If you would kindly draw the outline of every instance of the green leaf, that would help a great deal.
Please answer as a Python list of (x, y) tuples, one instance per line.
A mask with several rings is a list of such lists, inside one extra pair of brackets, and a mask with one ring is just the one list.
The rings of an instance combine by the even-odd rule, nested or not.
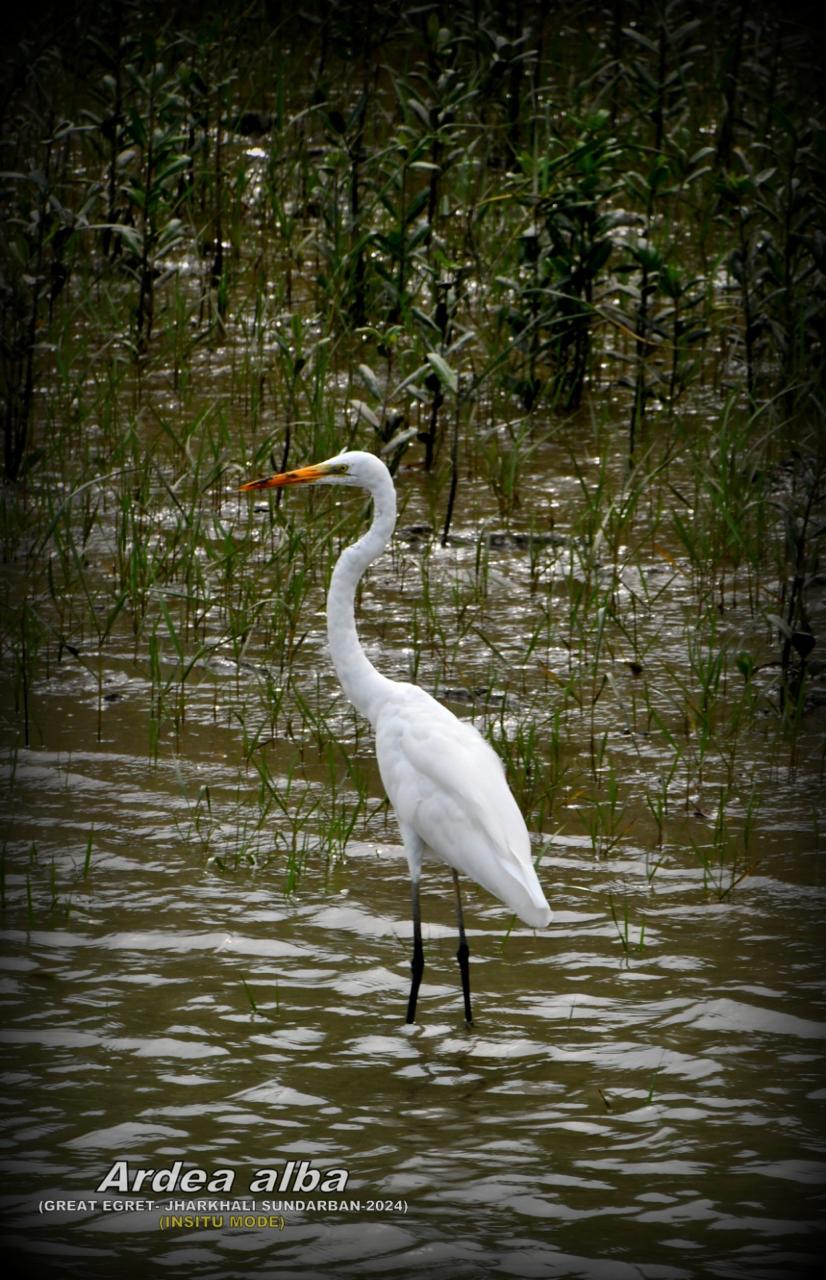
[(143, 245), (143, 238), (140, 232), (134, 227), (123, 224), (102, 224), (101, 229), (108, 229), (120, 236), (125, 245), (131, 252), (137, 256), (142, 255)]
[(360, 417), (364, 418), (374, 429), (380, 430), (380, 420), (370, 407), (363, 401), (359, 399), (351, 399), (350, 403), (356, 411)]
[(358, 370), (366, 387), (374, 398), (381, 402), (383, 399), (382, 389), (376, 376), (372, 369), (364, 363), (358, 364)]
[(793, 633), (791, 628), (785, 619), (776, 614), (768, 613), (766, 616), (767, 621), (777, 627), (781, 635), (786, 639), (790, 641)]
[(168, 163), (158, 170), (156, 177), (156, 184), (161, 185), (171, 177), (184, 170), (190, 165), (191, 161), (188, 155), (183, 154), (173, 157)]
[(426, 358), (442, 382), (454, 393), (458, 393), (458, 376), (444, 358), (438, 352), (428, 352)]
[(182, 644), (176, 628), (175, 627), (165, 600), (161, 597), (158, 602), (160, 611), (164, 619), (169, 634), (176, 652), (180, 661), (184, 662), (184, 652)]

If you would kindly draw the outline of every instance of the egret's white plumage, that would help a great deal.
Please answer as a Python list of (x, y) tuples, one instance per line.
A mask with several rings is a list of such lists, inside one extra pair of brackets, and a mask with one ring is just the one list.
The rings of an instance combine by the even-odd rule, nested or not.
[(453, 868), (460, 935), (459, 954), (467, 1021), (471, 1021), (468, 958), (456, 872), (464, 873), (497, 897), (531, 927), (546, 927), (552, 914), (535, 874), (525, 822), (508, 786), (501, 761), (472, 724), (460, 720), (417, 685), (389, 680), (374, 668), (358, 641), (354, 610), (356, 586), (368, 566), (383, 552), (392, 535), (396, 518), (395, 490), (389, 471), (379, 458), (363, 452), (347, 451), (328, 461), (243, 485), (244, 490), (308, 483), (347, 485), (367, 489), (374, 501), (373, 520), (366, 534), (342, 553), (334, 569), (327, 600), (328, 637), (331, 656), (346, 696), (374, 727), (379, 770), (398, 820), (411, 874), (414, 929), (413, 983), (408, 1008), (408, 1022), (413, 1020), (423, 964), (418, 893), (423, 859), (429, 854)]
[[(501, 760), (473, 726), (459, 719), (419, 687), (401, 683), (380, 710), (376, 728), (376, 749), (382, 779), (402, 829), (415, 831), (429, 852), (489, 890), (529, 925), (540, 929), (549, 923), (551, 914), (532, 865), (529, 838), (522, 815), (507, 785)], [(420, 869), (411, 862), (411, 875)]]

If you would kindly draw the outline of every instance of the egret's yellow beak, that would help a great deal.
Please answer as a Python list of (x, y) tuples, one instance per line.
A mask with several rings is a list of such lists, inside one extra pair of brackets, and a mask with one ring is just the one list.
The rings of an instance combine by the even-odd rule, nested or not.
[(294, 484), (310, 483), (320, 480), (328, 474), (328, 470), (324, 464), (307, 466), (261, 479), (248, 482), (240, 486), (239, 491), (259, 490), (271, 487), (278, 488)]

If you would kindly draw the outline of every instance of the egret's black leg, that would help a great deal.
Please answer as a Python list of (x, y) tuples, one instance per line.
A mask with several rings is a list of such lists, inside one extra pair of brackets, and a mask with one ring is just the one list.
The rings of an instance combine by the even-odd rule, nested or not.
[(456, 954), (461, 974), (466, 1024), (471, 1025), (473, 1021), (471, 1004), (469, 974), (469, 950), (465, 933), (459, 882), (457, 872), (453, 869), (453, 875), (456, 897), (457, 917), (460, 943)]
[(419, 882), (417, 878), (412, 881), (411, 894), (414, 944), (411, 965), (412, 978), (406, 1020), (409, 1025), (414, 1022), (418, 993), (424, 967), (424, 960), (421, 933), (421, 921), (419, 895)]

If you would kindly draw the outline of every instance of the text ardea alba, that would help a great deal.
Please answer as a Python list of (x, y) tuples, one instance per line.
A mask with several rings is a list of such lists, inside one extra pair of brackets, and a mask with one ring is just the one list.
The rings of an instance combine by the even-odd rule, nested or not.
[(424, 965), (419, 895), (422, 861), (428, 853), (452, 867), (460, 943), (457, 954), (462, 980), (466, 1022), (472, 1023), (469, 975), (469, 958), (457, 872), (462, 872), (494, 894), (528, 926), (545, 928), (552, 915), (532, 865), (529, 835), (523, 817), (507, 785), (501, 760), (472, 724), (458, 719), (420, 687), (384, 677), (372, 665), (358, 641), (354, 610), (356, 588), (364, 572), (388, 545), (396, 522), (396, 494), (390, 473), (381, 460), (366, 452), (348, 451), (329, 460), (244, 484), (243, 491), (316, 483), (365, 489), (374, 501), (373, 519), (367, 533), (343, 551), (334, 569), (327, 598), (328, 643), (335, 668), (347, 698), (373, 725), (380, 774), (398, 820), (411, 877), (414, 939), (407, 1023), (413, 1023)]

